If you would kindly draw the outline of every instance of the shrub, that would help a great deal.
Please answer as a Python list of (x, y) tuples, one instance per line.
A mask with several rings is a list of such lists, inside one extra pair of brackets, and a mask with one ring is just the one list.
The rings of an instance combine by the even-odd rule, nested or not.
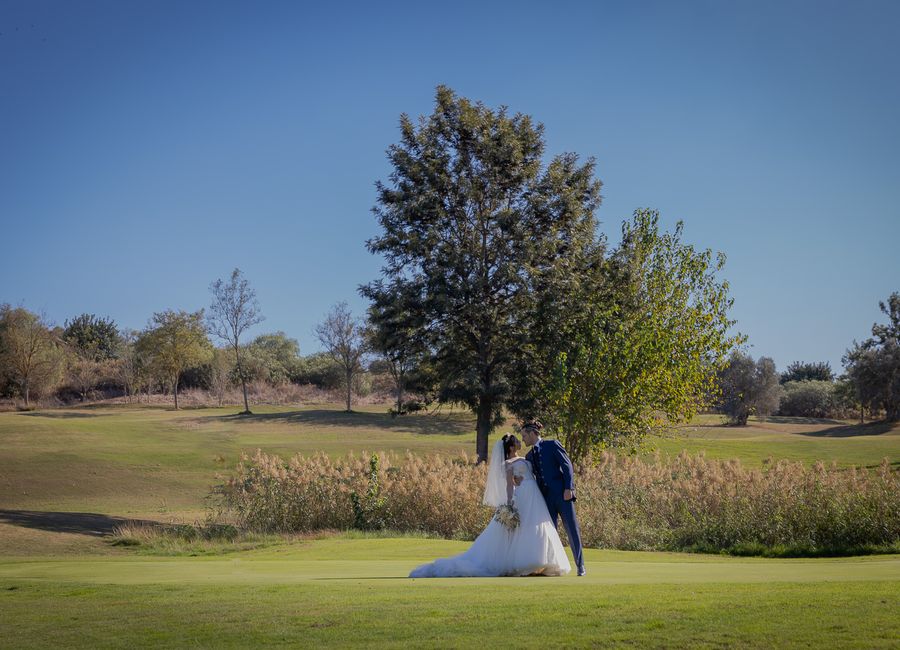
[(836, 411), (835, 396), (835, 386), (833, 382), (817, 380), (802, 380), (783, 383), (784, 393), (779, 410), (780, 415), (822, 418), (833, 417)]

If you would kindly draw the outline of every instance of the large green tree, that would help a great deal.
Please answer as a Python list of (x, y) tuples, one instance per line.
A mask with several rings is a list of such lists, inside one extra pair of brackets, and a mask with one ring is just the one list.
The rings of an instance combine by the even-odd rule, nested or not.
[(178, 410), (178, 393), (179, 383), (182, 373), (189, 368), (197, 366), (209, 360), (212, 356), (212, 346), (207, 338), (203, 310), (191, 312), (168, 310), (154, 314), (148, 327), (139, 338), (137, 344), (138, 353), (147, 359), (155, 374), (168, 378), (172, 385), (174, 398), (174, 408)]
[(573, 458), (582, 459), (607, 446), (636, 447), (645, 435), (691, 418), (715, 392), (716, 372), (722, 367), (729, 352), (742, 338), (730, 332), (728, 284), (717, 276), (724, 264), (724, 257), (697, 250), (682, 241), (682, 225), (680, 221), (672, 232), (660, 232), (658, 212), (639, 209), (623, 227), (621, 245), (607, 256), (599, 245), (583, 259), (584, 267), (561, 304), (557, 297), (556, 316), (549, 316), (540, 345), (552, 363), (545, 371), (545, 395), (535, 406), (548, 430), (560, 438)]
[(393, 170), (388, 183), (377, 182), (378, 199), (374, 211), (382, 232), (367, 242), (369, 251), (384, 257), (382, 278), (360, 289), (379, 308), (390, 302), (393, 291), (402, 293), (407, 306), (421, 323), (429, 361), (439, 381), (438, 400), (466, 404), (476, 415), (476, 449), (479, 460), (487, 460), (489, 434), (502, 419), (502, 408), (511, 400), (514, 371), (528, 341), (535, 308), (534, 278), (550, 275), (548, 269), (561, 269), (594, 238), (595, 210), (600, 201), (600, 182), (594, 178), (594, 160), (580, 163), (574, 154), (559, 155), (543, 166), (545, 147), (542, 126), (523, 114), (510, 115), (505, 107), (495, 110), (456, 95), (450, 88), (439, 86), (433, 113), (415, 122), (404, 114), (400, 120), (400, 141), (387, 150)]

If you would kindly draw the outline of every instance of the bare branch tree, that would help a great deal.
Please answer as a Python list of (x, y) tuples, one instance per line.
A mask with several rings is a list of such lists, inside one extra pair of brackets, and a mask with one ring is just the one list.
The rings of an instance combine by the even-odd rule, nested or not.
[(342, 302), (335, 305), (328, 314), (323, 322), (316, 327), (316, 334), (319, 340), (329, 354), (341, 367), (345, 375), (347, 412), (351, 412), (351, 403), (353, 378), (362, 368), (362, 358), (366, 351), (364, 327), (358, 320), (353, 317), (346, 302)]
[(242, 414), (250, 414), (246, 382), (247, 378), (241, 353), (240, 338), (249, 328), (263, 321), (255, 291), (251, 288), (239, 269), (235, 267), (227, 284), (219, 278), (209, 286), (214, 297), (207, 320), (210, 333), (225, 342), (234, 352), (236, 371), (242, 387), (245, 409)]

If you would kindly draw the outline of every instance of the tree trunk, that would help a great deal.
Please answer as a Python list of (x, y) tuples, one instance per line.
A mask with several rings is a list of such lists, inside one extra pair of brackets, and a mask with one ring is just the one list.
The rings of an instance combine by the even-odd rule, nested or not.
[(174, 386), (174, 398), (175, 410), (178, 410), (178, 376), (175, 377)]
[(244, 414), (252, 414), (249, 408), (248, 397), (246, 382), (242, 371), (239, 368), (239, 372), (241, 377), (241, 382), (243, 394), (245, 409)]
[(28, 381), (27, 379), (23, 382), (24, 392), (25, 406), (28, 407), (29, 405), (29, 394), (30, 390), (29, 388)]
[(244, 373), (240, 358), (240, 349), (239, 342), (235, 338), (234, 345), (236, 366), (241, 382), (245, 408), (244, 414), (251, 414), (249, 407), (248, 395), (247, 391), (245, 374)]
[(351, 402), (352, 380), (352, 371), (347, 370), (346, 375), (346, 383), (347, 387), (346, 402), (346, 410), (348, 413), (351, 412)]
[(489, 397), (481, 396), (477, 410), (476, 437), (476, 449), (479, 463), (488, 462), (488, 440), (491, 429), (492, 403)]

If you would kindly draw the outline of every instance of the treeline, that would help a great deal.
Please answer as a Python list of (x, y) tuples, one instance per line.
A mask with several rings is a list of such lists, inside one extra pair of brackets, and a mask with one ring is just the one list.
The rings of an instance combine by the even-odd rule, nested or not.
[[(111, 318), (82, 313), (58, 327), (49, 323), (46, 318), (21, 307), (0, 304), (0, 397), (20, 399), (27, 409), (38, 399), (54, 398), (63, 402), (123, 396), (129, 400), (160, 394), (170, 395), (176, 409), (181, 389), (205, 389), (221, 405), (230, 389), (241, 387), (248, 412), (247, 384), (264, 384), (275, 388), (290, 385), (307, 385), (326, 390), (347, 389), (347, 394), (365, 395), (374, 389), (387, 390), (391, 382), (384, 368), (376, 360), (369, 364), (362, 354), (354, 358), (349, 374), (341, 362), (342, 343), (364, 350), (361, 324), (346, 341), (326, 346), (327, 351), (301, 356), (298, 342), (281, 331), (262, 334), (246, 342), (241, 340), (248, 327), (262, 321), (254, 292), (237, 268), (227, 282), (218, 279), (211, 287), (213, 301), (209, 308), (192, 312), (168, 310), (153, 314), (145, 330), (120, 329)], [(322, 337), (336, 326), (331, 320), (334, 313), (348, 313), (344, 304), (338, 305), (318, 328)]]
[(777, 415), (819, 418), (844, 418), (858, 417), (860, 422), (881, 417), (892, 422), (900, 421), (900, 293), (894, 292), (886, 302), (879, 303), (881, 311), (887, 316), (887, 324), (873, 324), (872, 336), (861, 342), (854, 341), (843, 357), (845, 373), (837, 378), (827, 362), (792, 362), (783, 373), (777, 374), (773, 360), (765, 356), (755, 360), (744, 352), (734, 350), (727, 366), (719, 373), (718, 383), (722, 393), (718, 407), (734, 424), (745, 424), (752, 413), (761, 416)]

